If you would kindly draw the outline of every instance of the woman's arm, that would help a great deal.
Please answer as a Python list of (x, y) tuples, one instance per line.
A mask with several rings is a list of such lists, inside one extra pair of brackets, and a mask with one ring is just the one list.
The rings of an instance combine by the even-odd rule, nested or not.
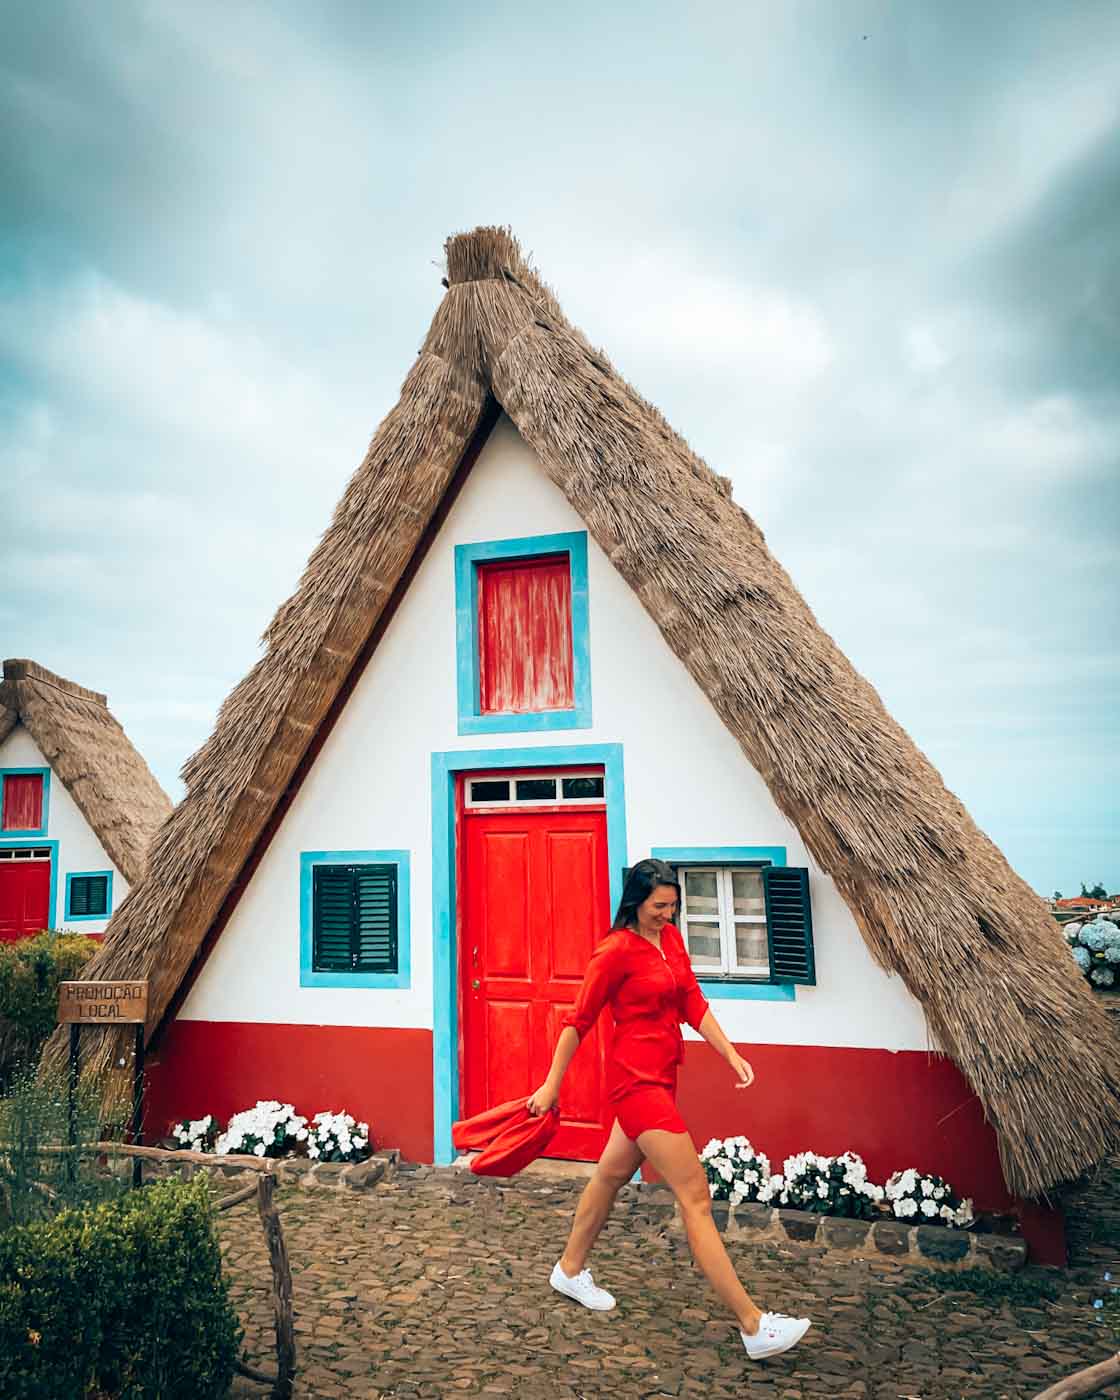
[(729, 1040), (710, 1009), (706, 1013), (697, 1029), (702, 1036), (728, 1063), (740, 1081), (734, 1086), (738, 1089), (746, 1088), (753, 1083), (754, 1075), (752, 1067), (738, 1052)]
[(566, 1026), (561, 1032), (557, 1042), (551, 1066), (545, 1081), (528, 1100), (526, 1105), (530, 1113), (537, 1116), (547, 1112), (555, 1105), (565, 1073), (580, 1044), (580, 1035), (574, 1026)]
[(619, 985), (624, 974), (624, 966), (616, 939), (609, 936), (600, 941), (593, 952), (575, 1003), (570, 1013), (564, 1018), (546, 1081), (529, 1098), (526, 1105), (532, 1115), (537, 1115), (549, 1111), (557, 1100), (564, 1075), (583, 1038), (597, 1021), (602, 1010)]

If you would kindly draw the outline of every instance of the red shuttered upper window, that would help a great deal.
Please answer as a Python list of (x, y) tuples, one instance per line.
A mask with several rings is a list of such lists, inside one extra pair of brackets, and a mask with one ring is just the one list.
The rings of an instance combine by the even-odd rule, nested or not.
[(2, 807), (0, 811), (0, 829), (7, 831), (38, 831), (42, 830), (43, 796), (43, 778), (41, 774), (22, 774), (8, 773), (3, 776), (2, 787)]
[(569, 709), (574, 706), (571, 567), (569, 554), (521, 560), (504, 560), (478, 565), (478, 632), (479, 703), (481, 713), (525, 713)]

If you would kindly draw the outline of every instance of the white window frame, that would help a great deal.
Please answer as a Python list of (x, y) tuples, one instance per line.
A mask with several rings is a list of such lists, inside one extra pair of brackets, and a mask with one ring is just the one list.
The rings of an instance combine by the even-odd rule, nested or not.
[(721, 966), (718, 970), (710, 966), (693, 964), (693, 970), (698, 978), (715, 978), (769, 982), (772, 975), (769, 958), (764, 968), (757, 965), (742, 968), (737, 962), (736, 925), (768, 926), (765, 915), (738, 915), (734, 914), (733, 875), (736, 871), (753, 870), (760, 874), (764, 866), (747, 864), (721, 865), (710, 863), (691, 863), (676, 867), (681, 887), (681, 904), (679, 918), (682, 936), (688, 949), (687, 874), (692, 873), (715, 873), (717, 881), (718, 916), (699, 914), (692, 916), (695, 922), (719, 926), (721, 958)]

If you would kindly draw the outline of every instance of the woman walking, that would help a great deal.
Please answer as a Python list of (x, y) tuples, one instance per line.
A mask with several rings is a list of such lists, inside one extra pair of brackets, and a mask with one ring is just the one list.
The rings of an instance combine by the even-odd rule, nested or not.
[(564, 1021), (547, 1079), (526, 1102), (531, 1114), (548, 1113), (556, 1103), (564, 1076), (582, 1040), (605, 1006), (610, 1006), (615, 1028), (608, 1078), (608, 1097), (616, 1116), (606, 1147), (579, 1202), (568, 1242), (550, 1277), (551, 1287), (593, 1310), (609, 1310), (616, 1304), (613, 1296), (595, 1284), (585, 1263), (622, 1185), (631, 1180), (643, 1160), (648, 1160), (676, 1195), (693, 1257), (715, 1292), (737, 1320), (746, 1352), (754, 1360), (776, 1355), (796, 1345), (811, 1325), (808, 1319), (761, 1311), (741, 1285), (713, 1220), (707, 1178), (674, 1101), (677, 1067), (684, 1055), (679, 1023), (686, 1020), (728, 1062), (742, 1090), (754, 1081), (751, 1066), (738, 1054), (711, 1012), (694, 975), (682, 937), (673, 924), (681, 895), (675, 871), (663, 861), (641, 860), (629, 874), (611, 932), (595, 948), (573, 1011)]

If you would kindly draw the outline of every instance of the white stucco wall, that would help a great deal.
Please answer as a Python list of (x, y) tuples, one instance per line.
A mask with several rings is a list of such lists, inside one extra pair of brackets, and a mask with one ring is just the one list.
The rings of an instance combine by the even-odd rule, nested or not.
[[(44, 840), (59, 841), (54, 927), (82, 933), (102, 933), (109, 919), (66, 921), (66, 874), (71, 873), (96, 873), (112, 871), (110, 914), (123, 900), (129, 887), (61, 780), (51, 772), (47, 835)], [(25, 726), (18, 724), (0, 745), (0, 769), (50, 767)], [(0, 832), (0, 843), (17, 841), (21, 844), (34, 844), (34, 840)]]
[[(657, 846), (786, 846), (788, 864), (810, 869), (818, 985), (798, 988), (795, 1002), (719, 1001), (712, 1005), (731, 1037), (744, 1042), (926, 1049), (929, 1044), (922, 1010), (900, 982), (876, 968), (835, 885), (814, 866), (793, 826), (780, 814), (767, 789), (629, 588), (589, 538), (590, 642), (594, 723), (591, 729), (459, 737), (457, 725), (453, 547), (457, 544), (586, 528), (506, 418), (501, 418), (422, 567), (179, 1014), (188, 1019), (425, 1027), (432, 1026), (431, 757), (433, 751), (619, 742), (624, 743), (628, 853), (631, 864)], [(411, 852), (412, 988), (402, 990), (299, 987), (299, 856), (301, 851), (406, 848)]]

